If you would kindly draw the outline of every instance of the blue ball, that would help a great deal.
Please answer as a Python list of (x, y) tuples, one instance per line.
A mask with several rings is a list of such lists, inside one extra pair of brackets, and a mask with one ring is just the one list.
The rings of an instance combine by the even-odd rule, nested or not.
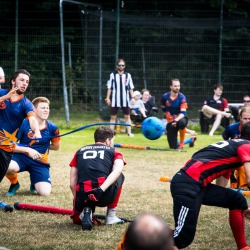
[(164, 126), (162, 122), (159, 118), (155, 117), (148, 117), (142, 122), (142, 126), (141, 129), (142, 133), (147, 139), (151, 140), (155, 140), (161, 137), (165, 130)]

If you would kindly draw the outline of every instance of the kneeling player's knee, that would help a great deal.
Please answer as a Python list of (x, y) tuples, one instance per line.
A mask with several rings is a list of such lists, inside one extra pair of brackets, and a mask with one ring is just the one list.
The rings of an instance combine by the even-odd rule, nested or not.
[(183, 231), (183, 228), (178, 234), (178, 232), (176, 229), (174, 233), (174, 238), (175, 244), (178, 249), (186, 248), (187, 247), (193, 242), (196, 230), (197, 229), (193, 226), (188, 226), (190, 227), (186, 227)]
[(50, 195), (51, 191), (51, 185), (49, 183), (45, 183), (45, 184), (36, 185), (36, 187), (35, 187), (38, 194), (42, 196), (46, 196)]
[(232, 197), (230, 199), (231, 202), (229, 206), (229, 210), (240, 209), (244, 210), (248, 208), (247, 200), (246, 199), (243, 195), (238, 192), (233, 191), (233, 193), (231, 193)]

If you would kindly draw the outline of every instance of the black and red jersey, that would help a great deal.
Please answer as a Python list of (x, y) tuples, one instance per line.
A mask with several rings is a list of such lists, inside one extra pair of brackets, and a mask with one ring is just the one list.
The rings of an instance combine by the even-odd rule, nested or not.
[(97, 144), (88, 145), (83, 147), (76, 152), (73, 158), (70, 163), (70, 166), (78, 168), (78, 177), (77, 184), (83, 185), (85, 191), (91, 190), (91, 189), (99, 187), (106, 179), (112, 171), (114, 162), (117, 159), (122, 159), (124, 162), (124, 166), (126, 163), (122, 154), (114, 148), (106, 145), (102, 143), (95, 143)]
[(204, 186), (206, 186), (219, 176), (223, 176), (228, 179), (229, 179), (231, 171), (240, 167), (245, 162), (250, 162), (250, 143), (248, 140), (240, 139), (234, 139), (226, 141), (221, 141), (210, 145), (202, 149), (195, 153), (192, 157), (185, 165), (182, 169), (191, 177), (195, 180), (199, 182)]
[(203, 105), (207, 105), (218, 110), (223, 111), (226, 109), (224, 108), (228, 108), (228, 103), (227, 99), (220, 97), (219, 99), (215, 100), (213, 96), (208, 99), (204, 101)]

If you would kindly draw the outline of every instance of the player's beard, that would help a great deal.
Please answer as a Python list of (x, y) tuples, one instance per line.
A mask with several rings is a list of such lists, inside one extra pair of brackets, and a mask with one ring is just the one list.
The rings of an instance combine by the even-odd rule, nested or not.
[(16, 93), (20, 95), (24, 93), (24, 92), (19, 89), (18, 90), (17, 88)]

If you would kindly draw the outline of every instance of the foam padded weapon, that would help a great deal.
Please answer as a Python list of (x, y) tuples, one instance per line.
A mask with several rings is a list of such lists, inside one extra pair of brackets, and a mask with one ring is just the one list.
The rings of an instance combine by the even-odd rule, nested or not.
[(25, 209), (23, 210), (38, 211), (48, 213), (53, 213), (65, 215), (71, 215), (73, 211), (70, 209), (61, 208), (57, 207), (47, 206), (34, 204), (18, 202), (15, 202), (14, 204), (14, 208), (18, 210), (20, 210)]
[[(62, 208), (58, 207), (48, 206), (34, 204), (18, 202), (15, 202), (14, 204), (14, 208), (18, 210), (26, 210), (43, 212), (48, 213), (53, 213), (65, 215), (71, 215), (73, 212), (73, 210), (69, 209)], [(105, 215), (103, 215), (93, 214), (93, 217), (95, 217), (98, 219), (105, 219)], [(131, 220), (124, 218), (119, 218), (125, 222), (132, 222)]]
[(4, 203), (5, 202), (0, 201), (0, 208), (4, 210), (6, 212), (12, 212), (13, 211), (13, 207), (8, 204)]
[[(175, 149), (161, 148), (153, 148), (148, 146), (136, 145), (126, 144), (114, 143), (114, 147), (125, 148), (133, 149), (146, 150), (152, 150), (167, 151), (176, 151)], [(183, 150), (182, 152), (184, 152)]]
[[(233, 190), (240, 193), (245, 196), (250, 196), (250, 191), (245, 191), (245, 190), (230, 188)], [(171, 178), (166, 176), (160, 176), (160, 179), (159, 180), (163, 182), (171, 182)]]

